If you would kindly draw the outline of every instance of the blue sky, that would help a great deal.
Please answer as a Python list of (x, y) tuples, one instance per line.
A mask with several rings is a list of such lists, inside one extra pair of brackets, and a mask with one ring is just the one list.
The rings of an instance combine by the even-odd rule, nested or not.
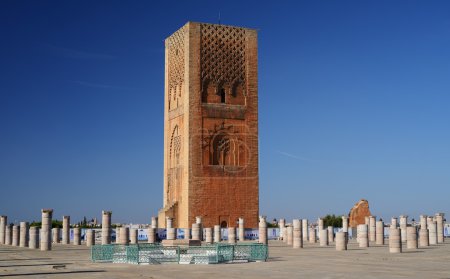
[(141, 1), (0, 1), (0, 214), (7, 214), (11, 221), (40, 219), (40, 208), (55, 208), (54, 216), (71, 215), (73, 221), (80, 221), (83, 216), (99, 218), (102, 209), (113, 210), (113, 222), (147, 223), (162, 205), (163, 155), (164, 39), (188, 21), (217, 23), (220, 12), (222, 23), (259, 29), (260, 211), (271, 218), (315, 218), (329, 213), (344, 214), (362, 197), (369, 200), (373, 214), (386, 218), (404, 213), (416, 218), (421, 213), (450, 212), (450, 3), (445, 1)]

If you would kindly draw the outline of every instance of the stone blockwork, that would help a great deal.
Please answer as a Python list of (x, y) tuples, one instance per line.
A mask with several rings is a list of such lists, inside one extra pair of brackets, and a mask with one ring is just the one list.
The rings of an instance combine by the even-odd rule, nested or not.
[(365, 224), (365, 218), (371, 216), (371, 214), (369, 208), (369, 204), (367, 200), (363, 199), (360, 200), (360, 201), (356, 203), (350, 211), (349, 216), (349, 225), (351, 228), (355, 228), (359, 225), (361, 224)]
[(189, 228), (197, 216), (201, 216), (204, 227), (212, 227), (217, 224), (226, 227), (235, 227), (239, 218), (244, 218), (246, 227), (258, 228), (259, 203), (258, 176), (258, 110), (257, 75), (257, 30), (230, 26), (189, 22), (166, 39), (165, 98), (164, 206), (159, 213), (160, 226), (164, 227), (161, 221), (168, 217), (173, 218), (174, 227)]

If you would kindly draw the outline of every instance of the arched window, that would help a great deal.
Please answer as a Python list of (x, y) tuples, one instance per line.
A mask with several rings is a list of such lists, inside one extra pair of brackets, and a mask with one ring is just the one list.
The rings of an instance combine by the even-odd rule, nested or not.
[(221, 88), (219, 92), (220, 97), (221, 101), (221, 103), (225, 103), (226, 101), (225, 97), (226, 97), (225, 89), (223, 88)]
[(239, 161), (238, 158), (239, 154), (239, 150), (236, 145), (236, 140), (230, 137), (226, 134), (217, 134), (212, 142), (212, 160), (210, 161), (212, 165), (220, 165), (224, 166), (228, 165), (232, 166), (239, 165)]
[(180, 163), (181, 140), (181, 136), (179, 134), (179, 129), (177, 124), (174, 129), (172, 133), (171, 141), (170, 145), (170, 149), (169, 160), (170, 158), (169, 164), (169, 168), (173, 168), (179, 165)]
[(178, 125), (176, 125), (173, 130), (170, 143), (170, 147), (168, 167), (167, 174), (167, 180), (166, 201), (169, 203), (177, 201), (179, 198), (180, 192), (180, 188), (182, 177), (182, 170), (180, 165), (181, 161), (181, 136), (180, 131)]

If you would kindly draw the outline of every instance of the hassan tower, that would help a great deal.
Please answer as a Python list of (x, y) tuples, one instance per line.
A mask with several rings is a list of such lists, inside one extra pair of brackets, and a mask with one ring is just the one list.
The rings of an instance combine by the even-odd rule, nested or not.
[(159, 227), (165, 227), (165, 217), (173, 218), (173, 226), (179, 228), (189, 228), (199, 215), (205, 228), (220, 225), (224, 227), (236, 227), (238, 218), (244, 218), (246, 228), (256, 228), (258, 224), (259, 205), (258, 144), (258, 101), (257, 58), (257, 31), (252, 29), (215, 24), (189, 22), (165, 40), (165, 95), (164, 118), (164, 189), (163, 206), (158, 215)]

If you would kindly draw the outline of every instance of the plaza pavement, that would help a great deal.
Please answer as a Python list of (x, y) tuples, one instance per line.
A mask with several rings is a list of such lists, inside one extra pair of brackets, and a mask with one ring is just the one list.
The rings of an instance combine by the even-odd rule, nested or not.
[(91, 263), (90, 258), (90, 252), (87, 247), (70, 245), (54, 244), (52, 251), (43, 252), (38, 250), (0, 245), (0, 278), (110, 278), (180, 278), (184, 279), (197, 278), (340, 278), (450, 278), (450, 240), (446, 239), (447, 243), (411, 251), (405, 249), (403, 254), (390, 254), (387, 245), (381, 246), (373, 245), (367, 249), (359, 248), (355, 241), (350, 241), (349, 250), (341, 252), (335, 250), (334, 246), (321, 247), (317, 244), (305, 243), (304, 249), (294, 249), (278, 241), (270, 241), (269, 260), (264, 262), (206, 265), (180, 265), (176, 264), (154, 265), (139, 265), (104, 263)]

